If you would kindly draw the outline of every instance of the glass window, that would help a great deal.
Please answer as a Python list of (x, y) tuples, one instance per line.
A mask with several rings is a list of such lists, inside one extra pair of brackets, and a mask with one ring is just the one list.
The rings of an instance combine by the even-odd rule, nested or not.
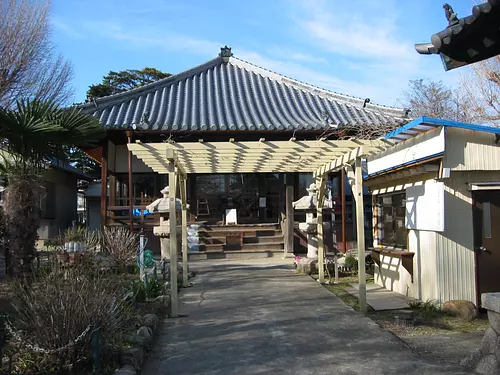
[(308, 195), (308, 193), (306, 189), (310, 186), (311, 183), (315, 182), (315, 180), (312, 173), (299, 173), (298, 176), (299, 176), (298, 193), (298, 197), (302, 197), (303, 196)]
[(379, 213), (379, 227), (380, 243), (384, 245), (406, 248), (407, 246), (407, 230), (405, 226), (406, 206), (405, 193), (401, 193), (397, 194), (380, 196), (378, 199)]
[(491, 211), (490, 202), (484, 202), (483, 205), (483, 234), (484, 238), (491, 238)]

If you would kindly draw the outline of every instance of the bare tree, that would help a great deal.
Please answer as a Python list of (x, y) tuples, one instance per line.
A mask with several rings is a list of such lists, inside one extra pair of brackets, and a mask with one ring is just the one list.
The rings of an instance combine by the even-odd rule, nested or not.
[(404, 100), (403, 103), (407, 108), (411, 109), (411, 113), (412, 117), (416, 117), (425, 116), (463, 122), (468, 122), (472, 120), (468, 102), (460, 90), (454, 90), (445, 86), (442, 81), (428, 81), (421, 79), (416, 80), (410, 80), (408, 90), (403, 93)]
[(11, 108), (18, 99), (39, 99), (53, 102), (57, 104), (62, 104), (70, 98), (72, 90), (69, 84), (72, 77), (72, 67), (64, 58), (56, 53), (50, 39), (49, 13), (51, 4), (49, 0), (0, 0), (0, 106)]
[(463, 72), (461, 76), (461, 87), (465, 95), (467, 101), (472, 113), (479, 122), (489, 123), (493, 125), (500, 126), (500, 55), (490, 59), (470, 65), (468, 69)]

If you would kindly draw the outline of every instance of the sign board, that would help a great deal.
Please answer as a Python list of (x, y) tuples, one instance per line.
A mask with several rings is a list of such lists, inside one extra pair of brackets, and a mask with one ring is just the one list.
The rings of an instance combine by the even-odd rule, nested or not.
[(414, 186), (406, 188), (406, 229), (424, 230), (440, 232), (444, 232), (444, 183), (439, 182), (429, 183), (418, 186)]
[(259, 197), (259, 207), (261, 208), (265, 208), (266, 206), (266, 197)]
[(226, 214), (225, 221), (226, 225), (230, 225), (232, 224), (236, 225), (237, 223), (237, 210), (233, 208), (234, 209), (226, 209)]
[(368, 175), (372, 175), (378, 173), (421, 160), (444, 153), (445, 149), (445, 133), (443, 128), (438, 128), (424, 134), (400, 143), (379, 154), (368, 158), (367, 169)]

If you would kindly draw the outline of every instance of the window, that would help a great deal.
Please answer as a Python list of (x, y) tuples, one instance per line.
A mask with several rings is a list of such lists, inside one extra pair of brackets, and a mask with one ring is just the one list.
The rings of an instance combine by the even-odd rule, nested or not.
[(405, 193), (400, 193), (396, 194), (379, 196), (377, 201), (378, 207), (378, 220), (379, 240), (382, 245), (406, 248), (407, 246), (407, 235), (408, 231), (405, 226), (406, 206)]
[(490, 202), (484, 202), (483, 205), (483, 236), (488, 239), (491, 238), (491, 209)]

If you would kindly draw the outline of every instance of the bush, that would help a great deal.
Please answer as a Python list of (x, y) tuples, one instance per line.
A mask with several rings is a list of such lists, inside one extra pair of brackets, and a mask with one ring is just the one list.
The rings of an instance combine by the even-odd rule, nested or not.
[(37, 372), (44, 373), (66, 373), (75, 366), (75, 358), (82, 364), (88, 363), (91, 356), (90, 340), (93, 332), (99, 328), (101, 340), (111, 342), (122, 334), (127, 324), (129, 304), (125, 300), (126, 289), (119, 280), (103, 273), (91, 264), (83, 264), (70, 268), (51, 267), (53, 271), (36, 275), (30, 282), (19, 282), (16, 289), (16, 320), (11, 324), (14, 338), (10, 340), (19, 350), (13, 361), (16, 369), (23, 373), (28, 372), (25, 367), (28, 361)]
[(425, 302), (417, 300), (408, 303), (411, 309), (415, 311), (424, 318), (431, 318), (436, 316), (441, 312), (441, 308), (436, 304), (434, 300), (427, 299)]
[(354, 270), (356, 270), (358, 267), (358, 260), (351, 254), (350, 254), (346, 256), (345, 261), (345, 266)]
[(120, 272), (125, 272), (127, 265), (136, 263), (139, 244), (139, 236), (135, 233), (131, 232), (126, 228), (114, 228), (104, 227), (104, 228), (101, 234), (101, 243), (104, 253), (107, 254), (117, 267)]

